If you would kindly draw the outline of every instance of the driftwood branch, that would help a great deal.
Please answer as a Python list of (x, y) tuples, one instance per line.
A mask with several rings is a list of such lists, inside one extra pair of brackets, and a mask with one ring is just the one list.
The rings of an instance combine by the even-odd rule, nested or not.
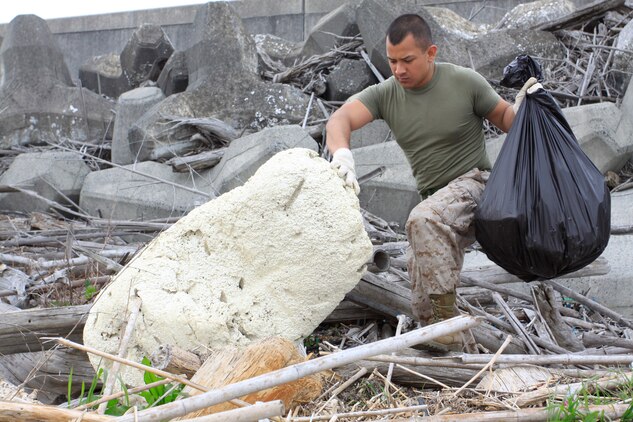
[(164, 163), (171, 166), (175, 172), (187, 172), (191, 170), (199, 170), (213, 167), (220, 162), (226, 151), (226, 148), (220, 148), (209, 151), (205, 151), (198, 154), (187, 156), (182, 156), (173, 157)]
[(633, 328), (633, 322), (612, 310), (599, 303), (592, 300), (568, 288), (553, 280), (547, 280), (542, 282), (550, 285), (564, 296), (569, 297), (593, 310), (598, 313), (607, 316), (616, 322), (629, 328)]

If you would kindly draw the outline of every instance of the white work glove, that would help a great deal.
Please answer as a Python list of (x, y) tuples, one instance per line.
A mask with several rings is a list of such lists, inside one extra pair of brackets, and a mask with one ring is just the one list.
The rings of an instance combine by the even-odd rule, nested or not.
[(515, 101), (513, 108), (515, 115), (517, 114), (521, 104), (525, 98), (526, 94), (531, 94), (535, 92), (540, 89), (544, 87), (539, 83), (535, 77), (530, 77), (525, 83), (516, 96)]
[(360, 192), (360, 187), (356, 177), (354, 159), (351, 151), (347, 148), (339, 148), (334, 153), (330, 165), (344, 181), (346, 186), (353, 188), (357, 196)]

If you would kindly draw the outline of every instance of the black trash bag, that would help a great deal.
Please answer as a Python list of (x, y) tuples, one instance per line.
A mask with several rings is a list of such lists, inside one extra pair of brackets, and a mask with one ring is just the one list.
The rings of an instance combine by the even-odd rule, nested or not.
[(526, 55), (519, 55), (509, 64), (504, 68), (503, 73), (504, 75), (499, 84), (505, 87), (520, 89), (527, 80), (531, 77), (535, 77), (539, 82), (543, 82), (542, 70), (541, 65), (530, 56)]
[[(525, 97), (493, 168), (475, 215), (476, 238), (486, 255), (496, 264), (525, 281), (549, 279), (578, 270), (595, 260), (607, 246), (610, 233), (610, 194), (603, 176), (581, 149), (559, 106), (551, 95), (542, 88)], [(525, 78), (519, 86), (533, 74), (522, 69)]]

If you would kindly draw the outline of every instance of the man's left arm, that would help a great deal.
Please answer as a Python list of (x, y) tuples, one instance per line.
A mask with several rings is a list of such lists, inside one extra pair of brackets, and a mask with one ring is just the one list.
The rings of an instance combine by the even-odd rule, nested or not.
[(501, 99), (489, 114), (484, 117), (501, 130), (506, 133), (508, 132), (512, 124), (522, 102), (526, 95), (535, 92), (542, 87), (535, 77), (530, 77), (516, 95), (515, 102), (513, 105), (502, 99)]
[(497, 104), (489, 114), (485, 116), (487, 120), (501, 130), (506, 133), (508, 132), (513, 122), (515, 115), (512, 105), (503, 99), (499, 99)]

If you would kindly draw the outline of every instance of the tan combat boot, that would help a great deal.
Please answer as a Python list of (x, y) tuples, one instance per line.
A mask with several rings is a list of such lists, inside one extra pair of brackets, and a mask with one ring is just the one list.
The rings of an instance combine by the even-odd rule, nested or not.
[[(455, 306), (456, 297), (455, 292), (437, 295), (429, 295), (432, 308), (432, 319), (426, 325), (432, 324), (452, 318), (458, 315)], [(461, 331), (454, 334), (438, 337), (431, 341), (420, 345), (421, 348), (433, 351), (449, 352), (448, 351), (462, 352), (464, 344)]]

